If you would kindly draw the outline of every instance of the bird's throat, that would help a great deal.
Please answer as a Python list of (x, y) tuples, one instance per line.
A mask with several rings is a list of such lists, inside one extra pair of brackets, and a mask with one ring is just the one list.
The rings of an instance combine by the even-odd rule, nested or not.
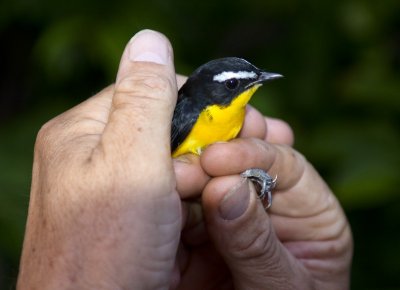
[(240, 108), (238, 109), (245, 107), (248, 103), (253, 95), (256, 91), (262, 84), (256, 84), (240, 94), (234, 99), (228, 107), (231, 107), (232, 110), (235, 110), (235, 108)]

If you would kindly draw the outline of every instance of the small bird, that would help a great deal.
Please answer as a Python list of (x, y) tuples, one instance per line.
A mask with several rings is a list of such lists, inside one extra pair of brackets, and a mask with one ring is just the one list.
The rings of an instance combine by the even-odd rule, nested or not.
[[(172, 120), (171, 145), (172, 154), (174, 158), (187, 153), (200, 154), (208, 145), (220, 141), (228, 141), (236, 137), (242, 128), (245, 116), (246, 106), (254, 93), (264, 82), (282, 77), (282, 75), (263, 71), (244, 59), (235, 57), (228, 57), (210, 61), (195, 70), (178, 92), (178, 97)], [(260, 187), (259, 197), (268, 196), (268, 208), (271, 204), (271, 190), (277, 182), (261, 169), (252, 168), (243, 172), (242, 176), (258, 183)]]

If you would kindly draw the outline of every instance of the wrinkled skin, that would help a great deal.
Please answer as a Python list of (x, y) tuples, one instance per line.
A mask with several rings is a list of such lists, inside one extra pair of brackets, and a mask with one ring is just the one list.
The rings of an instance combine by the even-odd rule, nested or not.
[[(348, 289), (352, 253), (352, 240), (349, 225), (339, 204), (329, 188), (306, 159), (292, 148), (293, 134), (289, 126), (281, 120), (266, 118), (249, 106), (241, 137), (228, 143), (220, 143), (209, 146), (200, 157), (187, 155), (172, 161), (169, 148), (170, 124), (178, 87), (185, 78), (175, 75), (171, 45), (163, 35), (152, 31), (142, 31), (131, 40), (122, 57), (116, 83), (86, 101), (55, 118), (43, 126), (38, 135), (35, 147), (30, 205), (17, 289)], [(238, 174), (250, 167), (262, 168), (278, 178), (271, 208), (266, 212), (251, 183), (242, 179)]]

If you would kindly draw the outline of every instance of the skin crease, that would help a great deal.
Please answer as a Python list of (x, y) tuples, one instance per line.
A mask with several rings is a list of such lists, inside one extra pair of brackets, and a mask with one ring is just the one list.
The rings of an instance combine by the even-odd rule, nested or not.
[[(233, 141), (209, 146), (201, 156), (187, 155), (171, 161), (169, 146), (170, 122), (176, 99), (177, 87), (184, 82), (184, 77), (175, 75), (171, 46), (165, 36), (152, 31), (143, 31), (136, 35), (127, 47), (122, 57), (116, 84), (105, 89), (93, 97), (50, 121), (40, 130), (35, 147), (30, 205), (17, 289), (348, 289), (352, 249), (352, 239), (349, 225), (339, 204), (329, 188), (307, 160), (290, 146), (294, 143), (293, 132), (285, 122), (265, 117), (249, 105), (241, 136)], [(279, 178), (273, 193), (273, 206), (266, 212), (251, 183), (239, 177), (240, 173), (249, 167), (260, 167)]]

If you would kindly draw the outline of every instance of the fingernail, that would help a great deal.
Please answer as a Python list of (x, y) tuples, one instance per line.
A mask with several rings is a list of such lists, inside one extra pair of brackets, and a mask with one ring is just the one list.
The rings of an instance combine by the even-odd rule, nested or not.
[(250, 191), (249, 184), (248, 180), (245, 179), (235, 186), (230, 192), (226, 194), (219, 206), (219, 212), (222, 219), (229, 220), (233, 220), (241, 216), (246, 210), (248, 206), (250, 198)]
[(129, 55), (130, 60), (134, 62), (151, 62), (164, 65), (168, 63), (170, 55), (170, 46), (168, 40), (161, 34), (157, 32), (150, 30), (144, 30), (139, 32), (132, 38), (130, 42)]
[(180, 155), (180, 156), (173, 158), (174, 162), (180, 162), (188, 164), (192, 163), (190, 159), (189, 159), (187, 155)]

